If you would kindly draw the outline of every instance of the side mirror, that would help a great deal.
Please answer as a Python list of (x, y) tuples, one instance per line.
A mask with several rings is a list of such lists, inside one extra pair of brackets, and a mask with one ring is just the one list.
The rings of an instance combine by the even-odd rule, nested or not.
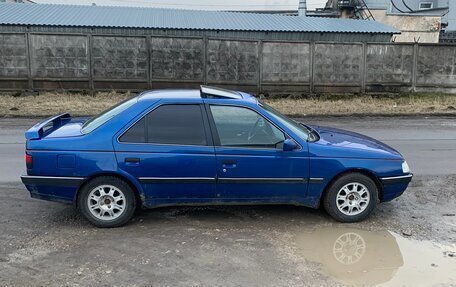
[(283, 143), (283, 151), (292, 151), (297, 148), (297, 145), (293, 140), (289, 139), (285, 139), (285, 141)]

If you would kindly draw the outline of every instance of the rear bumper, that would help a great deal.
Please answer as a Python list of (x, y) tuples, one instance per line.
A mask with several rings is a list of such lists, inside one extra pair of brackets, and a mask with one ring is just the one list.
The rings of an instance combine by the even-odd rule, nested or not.
[(22, 175), (21, 177), (21, 181), (26, 185), (37, 185), (60, 186), (78, 186), (83, 182), (85, 178), (81, 177), (69, 177), (47, 176), (38, 176)]
[(413, 175), (414, 174), (408, 174), (406, 175), (390, 177), (384, 177), (380, 178), (383, 186), (383, 194), (382, 201), (389, 201), (400, 196), (405, 191), (412, 179)]
[(30, 193), (31, 197), (40, 199), (70, 203), (73, 203), (77, 191), (79, 187), (86, 178), (80, 177), (70, 177), (48, 176), (42, 176), (22, 175), (21, 180), (27, 189)]

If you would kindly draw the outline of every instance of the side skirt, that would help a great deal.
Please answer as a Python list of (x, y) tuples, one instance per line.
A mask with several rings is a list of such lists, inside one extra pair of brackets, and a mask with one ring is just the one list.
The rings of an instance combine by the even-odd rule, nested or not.
[(224, 200), (209, 198), (205, 198), (191, 199), (184, 198), (180, 199), (157, 199), (149, 200), (142, 205), (147, 208), (171, 207), (176, 206), (237, 206), (235, 205), (243, 206), (266, 205), (287, 205), (300, 206), (312, 208), (316, 208), (316, 206), (310, 202), (302, 200), (296, 200), (296, 198), (289, 199), (289, 200), (281, 198), (276, 200), (274, 199), (230, 199)]

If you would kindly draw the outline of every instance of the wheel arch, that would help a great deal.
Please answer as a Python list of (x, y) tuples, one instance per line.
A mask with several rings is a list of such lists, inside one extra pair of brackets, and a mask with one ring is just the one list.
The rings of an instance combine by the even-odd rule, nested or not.
[(142, 189), (142, 188), (138, 182), (136, 182), (127, 176), (119, 173), (113, 172), (101, 172), (92, 175), (84, 179), (84, 180), (80, 185), (77, 190), (75, 194), (74, 203), (77, 208), (80, 192), (83, 188), (86, 185), (93, 180), (100, 177), (109, 176), (117, 178), (123, 181), (128, 184), (131, 189), (133, 190), (139, 208), (140, 207), (142, 206), (145, 200), (145, 195)]
[(332, 185), (335, 181), (341, 177), (351, 173), (357, 173), (362, 174), (370, 178), (375, 184), (378, 190), (378, 198), (381, 202), (383, 199), (383, 186), (379, 178), (371, 171), (367, 169), (359, 168), (352, 168), (345, 170), (337, 174), (333, 177), (331, 179), (326, 185), (323, 190), (321, 194), (319, 202), (319, 206), (320, 206), (322, 201), (328, 190)]

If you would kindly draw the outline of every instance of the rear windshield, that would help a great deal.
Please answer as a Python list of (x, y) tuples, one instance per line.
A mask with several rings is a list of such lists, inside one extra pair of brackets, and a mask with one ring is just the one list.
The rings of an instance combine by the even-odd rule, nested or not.
[(137, 97), (133, 97), (135, 98), (128, 99), (112, 107), (98, 115), (92, 118), (83, 125), (82, 129), (82, 133), (86, 134), (91, 132), (105, 123), (117, 115), (130, 107), (137, 102)]

